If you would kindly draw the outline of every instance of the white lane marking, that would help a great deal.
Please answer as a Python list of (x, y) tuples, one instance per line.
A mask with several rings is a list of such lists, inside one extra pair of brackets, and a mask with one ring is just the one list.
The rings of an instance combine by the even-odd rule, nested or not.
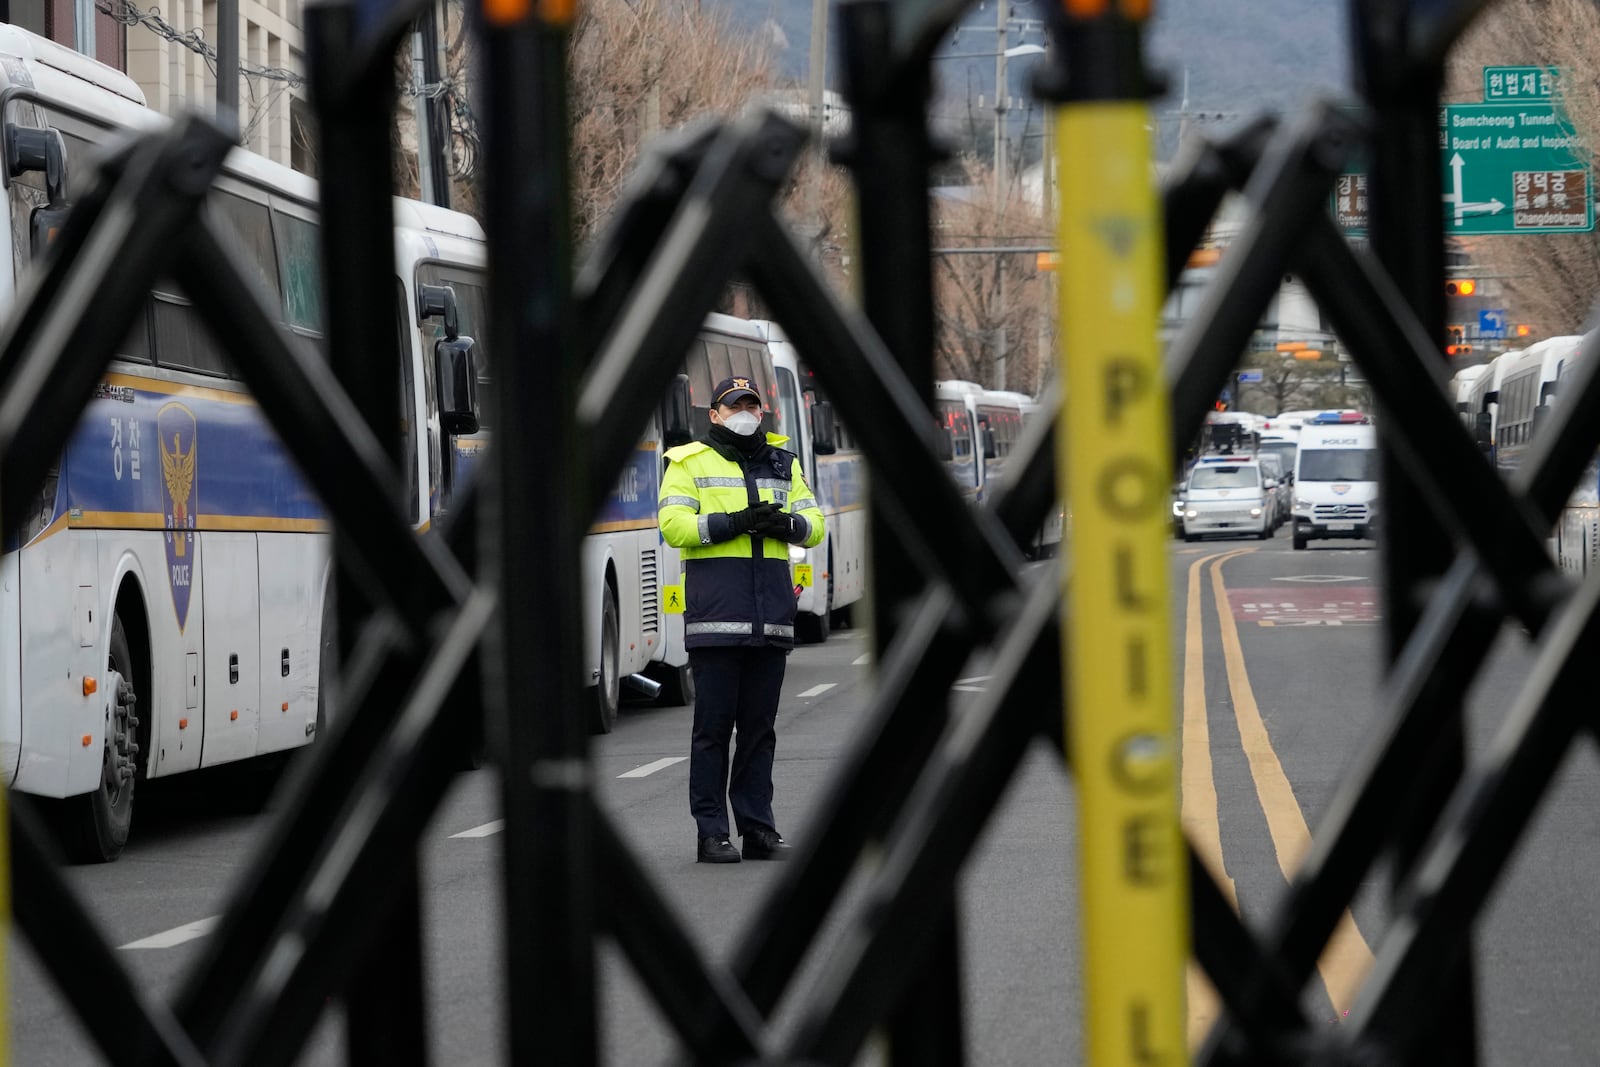
[(837, 683), (830, 683), (818, 684), (809, 689), (796, 694), (797, 698), (808, 698), (817, 696), (832, 688), (836, 687)]
[(483, 838), (501, 832), (504, 828), (504, 820), (500, 819), (450, 835), (452, 839), (459, 838)]
[(214, 916), (205, 918), (120, 946), (121, 950), (163, 949), (170, 948), (207, 935), (215, 926), (221, 917)]
[(991, 676), (985, 675), (983, 676), (976, 676), (968, 678), (958, 679), (954, 684), (958, 686), (968, 685), (989, 680)]
[(665, 757), (618, 775), (619, 779), (640, 778), (645, 777), (665, 768), (687, 760), (687, 756), (678, 756), (676, 757)]
[(871, 660), (871, 653), (863, 654), (852, 661), (852, 665), (858, 666), (870, 664)]
[(952, 691), (956, 691), (978, 693), (982, 693), (986, 691), (982, 686), (972, 686), (957, 684), (951, 686)]

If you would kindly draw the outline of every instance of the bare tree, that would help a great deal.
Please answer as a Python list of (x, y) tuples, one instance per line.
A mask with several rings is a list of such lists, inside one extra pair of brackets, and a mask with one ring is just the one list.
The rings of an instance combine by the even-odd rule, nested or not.
[(730, 115), (773, 84), (767, 49), (756, 39), (733, 30), (724, 11), (676, 0), (589, 0), (574, 31), (571, 56), (573, 130), (571, 150), (575, 221), (580, 240), (592, 234), (608, 215), (636, 161), (641, 141), (656, 131), (679, 127), (702, 114)]
[[(1524, 0), (1491, 6), (1452, 53), (1447, 90), (1448, 101), (1481, 100), (1483, 65), (1548, 65), (1560, 67), (1559, 99), (1575, 132), (1588, 147), (1589, 156), (1600, 135), (1600, 63), (1594, 56), (1592, 42), (1600, 38), (1600, 7), (1592, 0)], [(1503, 276), (1506, 299), (1518, 320), (1528, 322), (1534, 331), (1529, 340), (1579, 331), (1600, 290), (1600, 240), (1592, 233), (1483, 236), (1464, 243), (1477, 264)]]
[(1048, 223), (1039, 207), (1021, 198), (1013, 188), (997, 211), (991, 170), (968, 158), (963, 166), (966, 182), (935, 198), (935, 247), (947, 250), (935, 255), (936, 367), (941, 376), (970, 380), (986, 386), (1037, 392), (1049, 368), (1054, 335), (1051, 281), (1040, 272), (1036, 252), (959, 252), (961, 248), (1039, 247), (1051, 244)]

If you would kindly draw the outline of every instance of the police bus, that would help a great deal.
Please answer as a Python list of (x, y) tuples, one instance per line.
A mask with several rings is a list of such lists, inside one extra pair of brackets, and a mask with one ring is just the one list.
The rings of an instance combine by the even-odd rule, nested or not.
[[(970, 503), (979, 505), (995, 493), (1003, 482), (1010, 455), (1020, 442), (1027, 427), (1038, 418), (1047, 416), (1035, 399), (1019, 392), (986, 389), (974, 382), (952, 379), (935, 382), (935, 402), (944, 461), (948, 471)], [(1065, 512), (1058, 504), (1048, 515), (1044, 523), (1023, 549), (1033, 558), (1052, 555), (1059, 550)]]
[(943, 457), (947, 470), (968, 502), (975, 505), (981, 501), (984, 482), (984, 464), (995, 455), (992, 437), (984, 433), (978, 419), (977, 402), (984, 389), (976, 383), (960, 380), (940, 380), (935, 383), (935, 411), (946, 447)]
[(865, 594), (867, 573), (867, 515), (865, 509), (865, 460), (847, 427), (838, 420), (811, 372), (800, 363), (797, 352), (776, 323), (757, 322), (765, 338), (774, 368), (776, 403), (771, 404), (774, 431), (791, 438), (784, 447), (798, 455), (807, 483), (815, 493), (826, 521), (823, 541), (809, 549), (791, 545), (790, 554), (795, 571), (797, 598), (796, 635), (801, 641), (824, 642), (834, 624), (847, 625), (852, 621), (853, 606)]
[[(0, 780), (19, 790), (60, 800), (55, 810), (69, 852), (88, 860), (113, 860), (126, 842), (138, 782), (284, 752), (311, 742), (325, 718), (321, 670), (326, 660), (329, 548), (324, 511), (182, 291), (162, 281), (149, 297), (44, 485), (34, 491), (30, 517), (0, 552)], [(397, 360), (409, 515), (424, 535), (458, 483), (452, 434), (476, 428), (473, 406), (441, 403), (439, 376), (475, 378), (473, 337), (484, 323), (484, 235), (470, 216), (396, 200), (397, 312), (406, 326)], [(0, 26), (0, 132), (6, 146), (9, 255), (0, 256), (0, 313), (10, 313), (39, 249), (35, 212), (65, 209), (92, 177), (94, 153), (121, 130), (154, 128), (166, 120), (145, 108), (138, 85), (115, 70), (14, 27)], [(304, 175), (235, 149), (208, 199), (206, 212), (289, 333), (312, 343), (321, 334), (323, 315), (315, 184)]]
[[(1528, 456), (1530, 445), (1559, 401), (1563, 389), (1569, 387), (1582, 360), (1585, 336), (1559, 336), (1498, 356), (1490, 365), (1462, 369), (1452, 380), (1450, 388), (1463, 421), (1476, 438), (1481, 450), (1503, 475), (1510, 476)], [(1600, 565), (1600, 457), (1593, 458), (1565, 505), (1553, 531), (1551, 549), (1562, 570), (1580, 577)]]

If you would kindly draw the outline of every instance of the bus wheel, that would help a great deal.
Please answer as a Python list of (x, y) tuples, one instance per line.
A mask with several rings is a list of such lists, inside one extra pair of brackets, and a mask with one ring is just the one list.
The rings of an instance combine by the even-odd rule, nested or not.
[(663, 707), (682, 706), (693, 706), (695, 699), (695, 690), (692, 669), (687, 663), (680, 667), (658, 666), (647, 673), (662, 684), (662, 688), (656, 699), (656, 704)]
[(134, 792), (140, 753), (137, 712), (139, 697), (136, 690), (133, 658), (120, 616), (114, 617), (108, 657), (109, 680), (115, 687), (107, 707), (100, 787), (90, 793), (66, 801), (65, 845), (72, 859), (79, 862), (108, 862), (116, 859), (126, 843), (131, 825)]
[(808, 613), (796, 613), (796, 636), (804, 643), (821, 643), (826, 641), (831, 631), (831, 612), (825, 610), (821, 616)]
[(603, 594), (601, 616), (600, 668), (597, 683), (592, 689), (590, 732), (594, 734), (610, 734), (616, 723), (620, 702), (620, 626), (614, 592), (608, 581)]

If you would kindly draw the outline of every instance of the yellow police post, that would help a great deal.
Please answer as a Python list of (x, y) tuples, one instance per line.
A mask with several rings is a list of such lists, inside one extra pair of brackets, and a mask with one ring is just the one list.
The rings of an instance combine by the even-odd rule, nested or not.
[[(1072, 507), (1072, 568), (1062, 593), (1070, 610), (1064, 638), (1068, 740), (1079, 796), (1082, 935), (1086, 973), (1087, 1061), (1099, 1067), (1176, 1067), (1186, 1061), (1185, 966), (1188, 956), (1188, 881), (1178, 804), (1166, 557), (1168, 492), (1171, 481), (1171, 429), (1157, 336), (1164, 251), (1157, 196), (1154, 188), (1140, 34), (1150, 11), (1146, 0), (1056, 0), (1066, 76), (1055, 117), (1059, 202), (1060, 372), (1068, 387), (1057, 457), (1062, 494)], [(1136, 70), (1119, 70), (1103, 56), (1127, 56)]]

